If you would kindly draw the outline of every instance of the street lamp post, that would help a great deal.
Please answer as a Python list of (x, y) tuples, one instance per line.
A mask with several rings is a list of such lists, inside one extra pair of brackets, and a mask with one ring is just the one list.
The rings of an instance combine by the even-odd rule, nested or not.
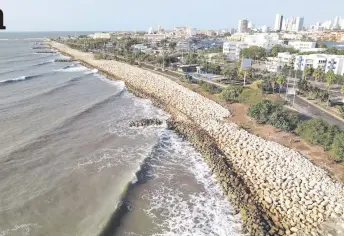
[[(296, 78), (295, 78), (296, 76), (294, 76), (294, 82), (293, 86), (294, 92), (293, 90), (294, 94), (293, 101), (292, 103), (292, 105), (293, 107), (295, 103), (296, 93)], [(297, 61), (297, 66), (299, 70), (301, 69), (302, 65), (302, 56), (300, 56)], [(294, 74), (296, 75), (296, 73)]]
[[(334, 63), (335, 65), (334, 59), (332, 59), (329, 61), (329, 65), (328, 67), (329, 71), (333, 71), (335, 68)], [(331, 84), (329, 82), (328, 87), (328, 99), (326, 108), (330, 107), (329, 106), (330, 100), (330, 92), (331, 92), (330, 88)]]

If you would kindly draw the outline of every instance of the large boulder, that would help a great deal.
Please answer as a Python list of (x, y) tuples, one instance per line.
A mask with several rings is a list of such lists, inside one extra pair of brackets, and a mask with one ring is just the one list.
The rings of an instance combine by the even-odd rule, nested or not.
[(156, 118), (152, 118), (154, 119), (142, 119), (134, 121), (132, 121), (129, 123), (129, 127), (145, 127), (155, 125), (161, 125), (163, 122), (160, 120)]

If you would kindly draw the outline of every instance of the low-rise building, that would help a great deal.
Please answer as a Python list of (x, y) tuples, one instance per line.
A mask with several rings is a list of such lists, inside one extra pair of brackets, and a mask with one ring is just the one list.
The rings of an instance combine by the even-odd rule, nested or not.
[(99, 33), (95, 33), (91, 35), (91, 38), (96, 39), (110, 39), (111, 37), (111, 33), (97, 32)]
[(333, 70), (335, 74), (340, 75), (344, 75), (344, 56), (340, 55), (327, 55), (327, 60), (325, 70), (325, 72), (328, 72), (329, 70)]
[(271, 34), (259, 33), (257, 34), (244, 36), (243, 41), (250, 46), (257, 46), (262, 47), (266, 50), (271, 50), (274, 46), (279, 44), (283, 44), (283, 40), (279, 40), (279, 35), (277, 34)]
[(327, 55), (323, 54), (313, 54), (309, 55), (297, 55), (295, 59), (294, 69), (296, 70), (300, 69), (302, 71), (307, 67), (317, 68), (320, 67), (324, 69), (325, 69), (326, 64), (327, 60)]
[(152, 48), (149, 48), (148, 46), (141, 44), (137, 44), (132, 46), (135, 52), (136, 51), (142, 52), (144, 53), (148, 53), (152, 52)]
[(280, 72), (284, 66), (292, 66), (294, 65), (295, 55), (289, 53), (289, 52), (286, 52), (282, 53), (278, 53), (277, 57), (268, 57), (266, 63), (266, 69), (270, 72)]
[(250, 47), (249, 46), (247, 43), (243, 42), (232, 41), (228, 41), (223, 43), (223, 54), (226, 55), (228, 60), (235, 60), (240, 59), (240, 53), (242, 49)]
[(290, 46), (296, 49), (297, 50), (311, 49), (315, 49), (316, 47), (316, 42), (312, 42), (298, 41), (290, 41), (288, 44), (288, 46)]
[(153, 43), (155, 43), (160, 41), (166, 38), (166, 35), (164, 34), (145, 34), (144, 36), (144, 40), (145, 39)]

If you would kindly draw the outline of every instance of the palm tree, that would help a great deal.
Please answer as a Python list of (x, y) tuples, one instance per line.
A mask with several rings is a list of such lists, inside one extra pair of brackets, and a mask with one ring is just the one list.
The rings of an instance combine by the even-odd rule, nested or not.
[(323, 69), (320, 67), (319, 67), (315, 69), (313, 73), (313, 78), (314, 76), (315, 81), (322, 81), (324, 77), (324, 73), (325, 74)]
[(282, 74), (280, 74), (277, 78), (277, 80), (276, 81), (279, 86), (279, 93), (280, 95), (281, 87), (285, 84), (286, 80), (286, 77)]
[(271, 81), (270, 80), (273, 91), (274, 94), (274, 92), (275, 86), (277, 81), (277, 77), (276, 76), (272, 76)]
[(329, 94), (328, 98), (328, 102), (327, 106), (329, 105), (330, 97), (330, 89), (331, 85), (335, 82), (336, 78), (336, 76), (333, 70), (331, 70), (327, 72), (325, 76), (328, 88), (328, 94)]

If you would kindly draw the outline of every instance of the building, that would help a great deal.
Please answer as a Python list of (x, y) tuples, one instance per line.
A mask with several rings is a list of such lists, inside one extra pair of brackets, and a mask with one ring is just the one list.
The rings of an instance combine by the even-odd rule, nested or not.
[(271, 50), (275, 45), (282, 44), (283, 42), (283, 40), (279, 40), (279, 35), (277, 34), (267, 34), (259, 33), (257, 34), (244, 36), (243, 41), (250, 46), (257, 46), (262, 47), (266, 50)]
[(230, 41), (242, 41), (244, 37), (248, 35), (247, 33), (235, 33), (230, 36), (226, 38)]
[(290, 40), (301, 40), (303, 36), (301, 35), (303, 34), (291, 33), (284, 33), (280, 35), (280, 38)]
[(151, 26), (148, 30), (148, 34), (154, 34), (154, 28), (152, 27)]
[(132, 47), (134, 50), (135, 51), (145, 53), (150, 53), (152, 52), (152, 48), (150, 48), (142, 44), (134, 44), (136, 45), (132, 45)]
[(293, 66), (294, 64), (295, 58), (296, 57), (288, 52), (284, 52), (286, 53), (278, 53), (277, 57), (268, 57), (266, 63), (266, 69), (270, 72), (276, 72), (274, 73), (280, 72), (283, 68), (285, 66)]
[(239, 20), (238, 27), (238, 33), (247, 33), (248, 31), (248, 20), (246, 19), (242, 20)]
[(304, 18), (302, 17), (290, 17), (288, 18), (283, 18), (282, 26), (282, 30), (284, 31), (293, 32), (298, 32), (303, 30), (304, 20)]
[(288, 45), (296, 49), (297, 50), (302, 50), (307, 49), (305, 50), (311, 49), (315, 49), (316, 47), (316, 42), (312, 42), (298, 41), (289, 41)]
[(145, 34), (144, 36), (144, 40), (145, 39), (153, 43), (155, 43), (160, 41), (166, 38), (166, 35), (164, 34)]
[(304, 18), (302, 17), (297, 17), (296, 16), (294, 25), (293, 30), (294, 32), (298, 32), (303, 30)]
[(264, 33), (268, 33), (269, 32), (269, 28), (265, 25), (264, 24), (261, 28), (261, 32)]
[(279, 14), (276, 14), (274, 29), (276, 31), (280, 31), (282, 30), (283, 16)]
[(344, 75), (344, 56), (342, 55), (327, 55), (327, 60), (325, 70), (325, 72), (328, 72), (329, 70), (333, 70), (336, 75)]
[(223, 43), (223, 54), (227, 56), (228, 60), (235, 60), (240, 59), (240, 53), (242, 49), (250, 47), (249, 46), (248, 44), (244, 42), (232, 41), (228, 41)]
[(313, 54), (309, 55), (297, 55), (295, 58), (294, 69), (296, 70), (300, 69), (302, 72), (305, 68), (306, 67), (319, 68), (319, 67), (325, 70), (327, 62), (327, 59), (328, 55), (324, 54)]
[(98, 32), (100, 33), (95, 33), (91, 35), (91, 38), (96, 39), (110, 39), (111, 37), (111, 33)]

